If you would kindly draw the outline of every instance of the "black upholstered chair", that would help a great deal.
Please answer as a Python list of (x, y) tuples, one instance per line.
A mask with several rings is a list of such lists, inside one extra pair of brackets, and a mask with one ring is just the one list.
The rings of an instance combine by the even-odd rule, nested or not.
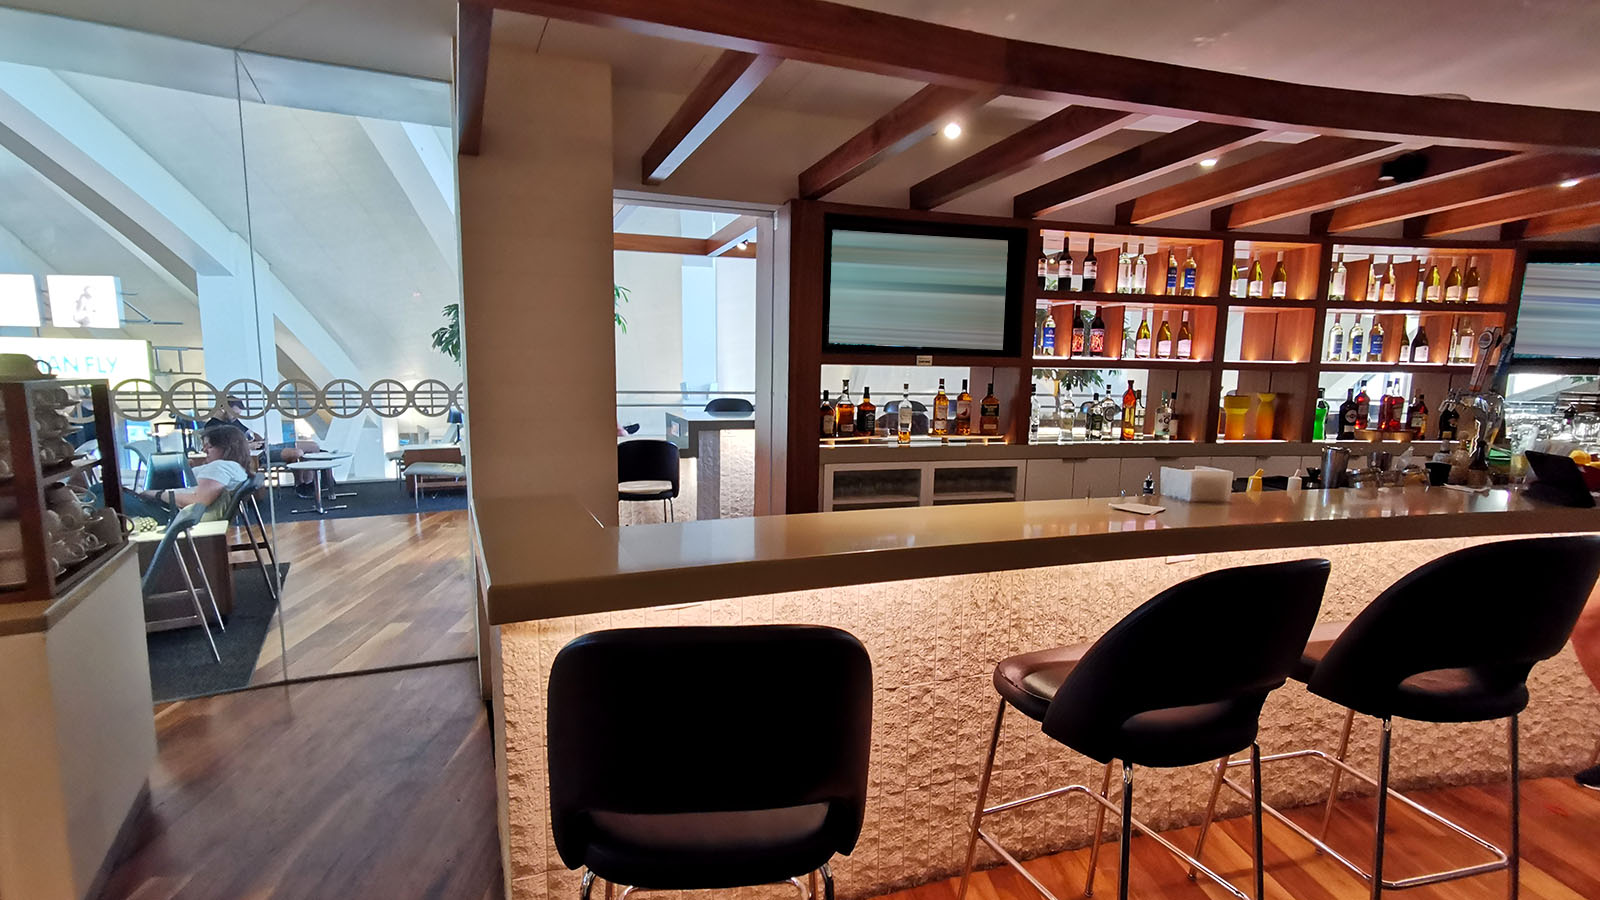
[(704, 411), (708, 413), (750, 413), (754, 411), (754, 406), (752, 402), (746, 399), (729, 397), (719, 397), (711, 400), (704, 406)]
[[(979, 790), (958, 897), (964, 899), (980, 838), (1047, 898), (1055, 897), (982, 828), (983, 817), (1068, 793), (1083, 793), (1097, 802), (1086, 895), (1091, 893), (1106, 809), (1121, 816), (1120, 897), (1126, 899), (1132, 832), (1137, 829), (1204, 872), (1236, 898), (1251, 898), (1132, 817), (1134, 766), (1171, 767), (1194, 765), (1248, 749), (1259, 759), (1256, 739), (1261, 708), (1268, 694), (1286, 682), (1315, 621), (1329, 572), (1327, 560), (1311, 559), (1219, 570), (1180, 583), (1143, 604), (1093, 643), (1017, 655), (999, 663), (993, 677), (1000, 701)], [(984, 808), (1006, 706), (1040, 722), (1043, 733), (1106, 766), (1100, 792), (1075, 784), (1020, 800)], [(1108, 799), (1113, 761), (1122, 760), (1123, 794), (1120, 809)], [(1255, 894), (1262, 897), (1260, 808), (1255, 814)]]
[(680, 484), (679, 449), (672, 441), (656, 439), (635, 439), (618, 443), (618, 492), (620, 501), (662, 501), (665, 521), (675, 518), (672, 501), (678, 497)]
[(634, 889), (718, 889), (788, 881), (809, 895), (799, 876), (821, 873), (828, 900), (834, 898), (829, 859), (854, 850), (865, 808), (871, 721), (871, 668), (867, 652), (851, 634), (832, 628), (798, 625), (613, 629), (581, 636), (564, 647), (552, 665), (547, 702), (547, 744), (552, 836), (562, 860), (570, 869), (585, 868), (581, 896), (587, 900), (596, 877)]
[[(1529, 701), (1526, 679), (1534, 665), (1557, 654), (1566, 643), (1600, 573), (1600, 535), (1496, 541), (1450, 553), (1414, 570), (1388, 588), (1352, 621), (1318, 625), (1293, 673), (1315, 694), (1349, 708), (1338, 751), (1303, 750), (1271, 755), (1265, 759), (1319, 758), (1333, 765), (1333, 776), (1319, 836), (1270, 809), (1269, 813), (1368, 882), (1375, 900), (1384, 889), (1410, 888), (1508, 869), (1512, 900), (1518, 893), (1519, 812), (1518, 715)], [(1508, 852), (1388, 787), (1393, 718), (1397, 717), (1443, 724), (1509, 719), (1510, 847)], [(1493, 860), (1395, 880), (1384, 879), (1384, 837), (1389, 799), (1397, 800), (1491, 853)], [(1376, 835), (1371, 873), (1323, 841), (1343, 773), (1377, 788)], [(1375, 780), (1344, 762), (1357, 712), (1380, 720), (1379, 774)], [(1213, 796), (1223, 783), (1242, 793), (1242, 788), (1224, 777), (1226, 767), (1240, 763), (1219, 762)]]

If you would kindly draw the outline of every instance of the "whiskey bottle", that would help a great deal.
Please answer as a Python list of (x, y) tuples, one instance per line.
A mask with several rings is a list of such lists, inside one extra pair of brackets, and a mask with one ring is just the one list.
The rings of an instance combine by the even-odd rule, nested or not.
[(1172, 355), (1172, 334), (1168, 320), (1168, 314), (1163, 311), (1161, 324), (1156, 337), (1156, 358), (1169, 359)]
[(875, 405), (870, 401), (870, 388), (864, 388), (862, 401), (857, 408), (856, 416), (857, 420), (855, 430), (858, 435), (871, 437), (876, 435), (877, 422)]
[(1165, 294), (1171, 296), (1178, 294), (1179, 276), (1178, 262), (1174, 250), (1169, 248), (1166, 277)]
[(963, 378), (962, 389), (956, 401), (955, 434), (964, 436), (972, 434), (972, 405), (973, 399), (968, 390), (968, 380)]
[(909, 383), (903, 383), (903, 394), (897, 408), (897, 443), (904, 445), (910, 443), (911, 436), (914, 420), (914, 407), (909, 395)]
[(1173, 409), (1168, 398), (1168, 393), (1163, 390), (1161, 402), (1155, 414), (1154, 435), (1157, 440), (1170, 440), (1172, 436)]
[(1192, 252), (1192, 246), (1186, 249), (1186, 258), (1184, 264), (1182, 278), (1182, 295), (1187, 296), (1195, 296), (1197, 289), (1197, 264)]
[(1345, 298), (1345, 288), (1347, 277), (1347, 269), (1342, 260), (1342, 254), (1336, 254), (1329, 280), (1329, 301), (1334, 302), (1343, 302)]
[(1103, 438), (1103, 420), (1100, 401), (1098, 392), (1094, 392), (1086, 408), (1087, 434), (1089, 440), (1099, 440)]
[(836, 423), (835, 433), (840, 437), (850, 437), (855, 435), (855, 408), (850, 398), (849, 389), (849, 380), (844, 378), (842, 391), (835, 409)]
[(1086, 292), (1093, 292), (1097, 290), (1097, 272), (1098, 268), (1094, 250), (1094, 239), (1091, 234), (1082, 267), (1082, 290)]
[(1404, 398), (1399, 393), (1399, 388), (1397, 382), (1386, 382), (1385, 392), (1380, 402), (1380, 431), (1397, 432), (1401, 430), (1404, 411)]
[(1192, 333), (1189, 325), (1188, 310), (1183, 310), (1182, 318), (1176, 341), (1176, 358), (1183, 360), (1190, 360), (1192, 353)]
[(1429, 410), (1426, 405), (1424, 395), (1419, 393), (1409, 406), (1406, 417), (1406, 428), (1419, 438), (1425, 434)]
[(1107, 355), (1105, 323), (1100, 314), (1100, 310), (1096, 306), (1089, 328), (1088, 336), (1089, 346), (1089, 355), (1093, 357), (1102, 357)]
[(1313, 440), (1324, 440), (1326, 431), (1326, 421), (1330, 412), (1330, 408), (1325, 396), (1325, 390), (1319, 386), (1317, 393), (1317, 397), (1312, 425), (1312, 434)]
[(1359, 391), (1354, 398), (1355, 408), (1355, 428), (1360, 429), (1366, 429), (1369, 423), (1371, 399), (1366, 388), (1366, 381), (1361, 381)]
[(1130, 288), (1132, 293), (1139, 294), (1146, 294), (1149, 264), (1144, 252), (1142, 241), (1138, 246), (1138, 252), (1133, 262)]
[(1469, 303), (1479, 303), (1480, 293), (1479, 276), (1474, 257), (1469, 256), (1467, 263), (1468, 267), (1463, 280), (1463, 301)]
[(1137, 394), (1134, 389), (1134, 380), (1128, 380), (1128, 387), (1123, 394), (1121, 400), (1121, 423), (1120, 438), (1124, 441), (1133, 441), (1136, 437), (1135, 424), (1137, 405)]
[(1151, 349), (1151, 332), (1148, 322), (1149, 311), (1145, 310), (1141, 312), (1141, 318), (1135, 340), (1135, 357), (1142, 359), (1149, 359)]
[(1258, 255), (1253, 261), (1250, 271), (1247, 292), (1249, 298), (1263, 298), (1266, 288), (1264, 273)]
[(1055, 340), (1056, 324), (1051, 311), (1047, 311), (1046, 317), (1042, 326), (1040, 348), (1041, 356), (1055, 356)]
[(1326, 355), (1327, 362), (1344, 362), (1344, 350), (1345, 332), (1340, 320), (1340, 314), (1335, 314), (1334, 321), (1328, 337), (1328, 347)]
[(1284, 262), (1284, 253), (1280, 250), (1277, 255), (1277, 261), (1272, 275), (1271, 290), (1272, 299), (1286, 299), (1287, 285), (1287, 274)]
[(1339, 410), (1338, 429), (1338, 438), (1342, 440), (1353, 439), (1359, 423), (1358, 406), (1354, 397), (1354, 389), (1347, 389), (1347, 399), (1341, 405)]
[(932, 434), (942, 436), (947, 435), (949, 430), (948, 421), (950, 402), (945, 389), (945, 381), (941, 378), (938, 382), (938, 390), (933, 403), (933, 415), (930, 427)]
[(1454, 401), (1448, 399), (1442, 404), (1438, 417), (1438, 439), (1442, 441), (1455, 441), (1458, 436), (1458, 428), (1459, 412)]
[(988, 386), (987, 394), (980, 403), (980, 434), (988, 436), (997, 436), (999, 432), (1000, 403), (994, 392), (992, 381)]
[(829, 399), (829, 392), (825, 389), (822, 393), (821, 410), (821, 438), (833, 438), (836, 434), (836, 427), (835, 410)]

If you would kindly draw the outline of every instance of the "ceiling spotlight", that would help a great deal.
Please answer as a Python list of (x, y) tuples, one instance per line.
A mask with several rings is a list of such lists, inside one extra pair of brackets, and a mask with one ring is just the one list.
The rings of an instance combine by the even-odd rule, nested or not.
[(748, 240), (741, 240), (737, 245), (737, 250), (743, 251), (748, 249)]
[(1207, 158), (1202, 160), (1198, 163), (1201, 168), (1212, 168), (1220, 161), (1216, 158)]
[(1405, 154), (1385, 162), (1381, 165), (1378, 180), (1385, 183), (1395, 183), (1402, 184), (1415, 181), (1423, 176), (1428, 166), (1428, 158), (1422, 153), (1415, 152)]
[(1557, 185), (1561, 188), (1570, 188), (1576, 186), (1580, 183), (1581, 179), (1577, 178), (1569, 178), (1562, 181)]
[(958, 122), (952, 121), (943, 126), (942, 133), (945, 138), (953, 140), (959, 137), (962, 133), (962, 127)]

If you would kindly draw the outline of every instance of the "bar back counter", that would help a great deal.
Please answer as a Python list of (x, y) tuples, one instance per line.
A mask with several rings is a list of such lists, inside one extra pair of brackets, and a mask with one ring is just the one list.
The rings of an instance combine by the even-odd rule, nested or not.
[[(1333, 561), (1321, 621), (1348, 620), (1395, 580), (1434, 557), (1504, 535), (1600, 532), (1600, 511), (1550, 507), (1503, 489), (1482, 494), (1420, 487), (1401, 490), (1239, 494), (1228, 504), (1194, 504), (1155, 498), (1167, 511), (1151, 518), (1111, 509), (1106, 500), (1067, 500), (838, 512), (604, 529), (575, 501), (476, 501), (473, 512), (480, 549), (481, 617), (498, 628), (498, 652), (490, 655), (501, 741), (502, 827), (515, 897), (575, 896), (579, 875), (562, 867), (548, 834), (543, 694), (551, 661), (576, 635), (609, 627), (793, 622), (833, 625), (855, 633), (871, 653), (874, 679), (873, 738), (866, 823), (856, 852), (834, 864), (841, 896), (854, 899), (958, 873), (993, 716), (993, 664), (1019, 652), (1092, 640), (1158, 591), (1198, 574), (1225, 567), (1314, 556)], [(1592, 753), (1599, 704), (1569, 649), (1532, 673), (1532, 702), (1522, 717), (1522, 762), (1528, 777), (1575, 768)], [(1504, 779), (1506, 771), (1505, 724), (1439, 726), (1405, 721), (1395, 727), (1394, 784), (1402, 788)], [(1020, 798), (1028, 785), (1098, 783), (1099, 767), (1044, 737), (1031, 720), (1007, 719), (990, 799)], [(1344, 711), (1292, 683), (1272, 695), (1262, 716), (1263, 752), (1336, 745)], [(992, 821), (997, 840), (1026, 858), (1088, 843), (1091, 818), (1081, 805), (1046, 802)], [(1140, 818), (1160, 828), (1196, 823), (1204, 811), (1210, 770), (1149, 771), (1141, 787)], [(1284, 762), (1266, 775), (1265, 802), (1289, 808), (1320, 800), (1327, 788), (1326, 769)], [(1352, 737), (1351, 762), (1372, 769), (1378, 733), (1369, 723)], [(997, 861), (980, 850), (980, 866)], [(1224, 815), (1245, 812), (1238, 801)]]

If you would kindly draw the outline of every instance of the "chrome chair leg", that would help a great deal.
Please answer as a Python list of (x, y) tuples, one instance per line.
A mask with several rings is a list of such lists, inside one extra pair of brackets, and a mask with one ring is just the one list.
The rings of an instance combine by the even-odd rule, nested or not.
[(1510, 835), (1508, 857), (1509, 895), (1510, 900), (1518, 900), (1520, 887), (1520, 772), (1519, 749), (1519, 722), (1517, 714), (1510, 717), (1508, 730), (1510, 763), (1509, 777), (1510, 799)]
[(1121, 811), (1121, 840), (1118, 896), (1119, 900), (1128, 900), (1129, 884), (1129, 875), (1131, 871), (1131, 854), (1133, 795), (1133, 764), (1123, 760), (1123, 797)]
[[(1339, 766), (1333, 766), (1330, 787), (1318, 836), (1325, 840), (1331, 821), (1343, 772)], [(1346, 760), (1355, 714), (1354, 709), (1348, 709), (1337, 753), (1335, 758), (1341, 762)]]
[(817, 900), (818, 875), (815, 870), (808, 874), (808, 883), (810, 900)]
[(835, 900), (835, 887), (830, 865), (825, 862), (818, 870), (822, 877), (824, 888), (824, 896), (823, 900)]
[(1371, 881), (1371, 900), (1380, 900), (1383, 888), (1383, 867), (1392, 735), (1392, 720), (1386, 717), (1382, 721), (1382, 728), (1380, 742), (1380, 765), (1377, 792), (1375, 843)]
[[(1209, 829), (1214, 820), (1216, 807), (1220, 792), (1231, 755), (1219, 760), (1214, 777), (1211, 791), (1204, 816), (1201, 823), (1194, 850), (1192, 855), (1196, 859), (1200, 859)], [(1196, 868), (1191, 865), (1188, 871), (1188, 878), (1192, 881), (1196, 880), (1197, 872)]]
[[(1097, 870), (1097, 863), (1100, 850), (1106, 809), (1103, 804), (1096, 804), (1096, 815), (1094, 828), (1091, 837), (1091, 848), (1084, 892), (1084, 897), (1092, 897), (1093, 886)], [(1114, 761), (1105, 765), (1100, 796), (1108, 800)]]
[(208, 620), (180, 547), (175, 552), (176, 560), (196, 612), (197, 617), (204, 631), (216, 661), (220, 663), (220, 654), (212, 636)]
[(975, 861), (975, 854), (984, 806), (991, 781), (991, 777), (1007, 701), (1000, 699), (990, 741), (987, 751), (985, 765), (981, 776), (966, 856), (958, 889), (958, 900), (964, 900)]
[(589, 900), (595, 878), (594, 872), (586, 869), (582, 878), (580, 885), (580, 900)]
[[(226, 632), (226, 627), (211, 584), (191, 532), (185, 535), (206, 592), (221, 631)], [(175, 550), (181, 558), (182, 553), (181, 546)]]
[(1252, 785), (1253, 853), (1255, 889), (1255, 900), (1264, 900), (1264, 835), (1263, 831), (1261, 755), (1259, 743), (1252, 742), (1251, 751)]
[(251, 508), (254, 513), (261, 535), (261, 543), (265, 550), (270, 564), (275, 572), (277, 571), (277, 564), (273, 547), (269, 539), (264, 519), (255, 497), (252, 495), (248, 497)]

